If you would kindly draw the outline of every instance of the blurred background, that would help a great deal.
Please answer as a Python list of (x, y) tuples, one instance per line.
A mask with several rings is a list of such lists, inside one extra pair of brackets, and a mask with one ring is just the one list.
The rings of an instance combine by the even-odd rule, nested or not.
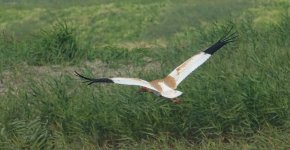
[[(290, 148), (290, 126), (289, 117), (290, 87), (290, 19), (289, 12), (290, 0), (205, 0), (201, 1), (193, 0), (125, 0), (121, 1), (113, 0), (0, 0), (0, 149), (7, 149), (260, 149), (269, 149)], [(138, 77), (149, 81), (163, 77), (188, 58), (216, 42), (232, 26), (239, 35), (239, 40), (224, 47), (183, 82), (178, 89), (185, 93), (180, 97), (184, 102), (176, 106), (166, 100), (150, 94), (136, 94), (137, 87), (125, 87), (118, 85), (99, 85), (87, 86), (74, 75), (74, 71), (93, 77)]]

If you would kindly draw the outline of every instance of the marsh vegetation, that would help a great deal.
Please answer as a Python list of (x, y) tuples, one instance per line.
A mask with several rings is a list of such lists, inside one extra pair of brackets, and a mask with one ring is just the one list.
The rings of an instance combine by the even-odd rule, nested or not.
[[(214, 2), (207, 0), (202, 2), (185, 0), (181, 2), (169, 1), (153, 1), (131, 0), (119, 1), (87, 0), (83, 2), (63, 0), (49, 3), (32, 0), (16, 0), (10, 1), (0, 0), (0, 120), (0, 149), (7, 149), (132, 149), (286, 149), (290, 147), (290, 124), (289, 120), (290, 90), (290, 3), (284, 0), (266, 1), (261, 0), (245, 1), (218, 0)], [(181, 98), (184, 103), (176, 105), (154, 95), (136, 93), (137, 87), (125, 87), (117, 85), (98, 85), (88, 86), (84, 84), (72, 73), (76, 70), (89, 76), (102, 77), (122, 76), (139, 77), (148, 80), (162, 78), (183, 61), (215, 42), (231, 24), (239, 35), (237, 42), (227, 45), (183, 82), (178, 89), (184, 93)]]

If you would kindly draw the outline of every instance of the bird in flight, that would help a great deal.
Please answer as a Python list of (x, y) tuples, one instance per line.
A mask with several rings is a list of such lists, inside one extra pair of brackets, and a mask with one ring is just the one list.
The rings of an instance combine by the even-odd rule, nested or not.
[(179, 103), (182, 101), (178, 98), (183, 92), (176, 90), (177, 87), (189, 74), (195, 70), (210, 58), (214, 53), (225, 45), (229, 43), (234, 42), (238, 36), (236, 32), (232, 32), (232, 26), (226, 33), (225, 35), (221, 37), (218, 41), (211, 46), (205, 50), (193, 56), (180, 65), (176, 68), (168, 75), (164, 78), (155, 80), (149, 82), (141, 79), (135, 78), (114, 77), (112, 78), (92, 78), (86, 77), (82, 75), (75, 71), (75, 74), (79, 77), (83, 79), (90, 85), (94, 83), (112, 83), (126, 85), (133, 85), (141, 87), (139, 92), (146, 92), (153, 93), (157, 95), (168, 99), (175, 103)]

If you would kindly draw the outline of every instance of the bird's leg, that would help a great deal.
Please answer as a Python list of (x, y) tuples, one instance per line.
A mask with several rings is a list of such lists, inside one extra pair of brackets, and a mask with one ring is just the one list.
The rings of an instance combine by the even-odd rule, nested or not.
[(170, 100), (175, 104), (179, 104), (183, 101), (182, 100), (178, 98), (174, 98)]
[(150, 92), (150, 90), (149, 89), (145, 87), (141, 87), (138, 91), (140, 93), (146, 92)]

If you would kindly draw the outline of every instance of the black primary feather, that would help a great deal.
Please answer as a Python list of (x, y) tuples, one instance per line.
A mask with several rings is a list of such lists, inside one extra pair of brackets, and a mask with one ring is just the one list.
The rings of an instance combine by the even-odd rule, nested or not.
[(98, 79), (90, 78), (86, 77), (82, 75), (75, 71), (75, 75), (85, 80), (84, 82), (88, 83), (88, 85), (90, 85), (94, 83), (114, 83), (113, 80), (112, 80), (108, 78), (96, 78)]
[(233, 28), (233, 26), (231, 26), (226, 33), (226, 34), (219, 39), (218, 42), (217, 42), (213, 45), (204, 51), (206, 53), (212, 55), (218, 50), (222, 47), (227, 44), (235, 41), (238, 36), (237, 32), (235, 32), (231, 33)]

